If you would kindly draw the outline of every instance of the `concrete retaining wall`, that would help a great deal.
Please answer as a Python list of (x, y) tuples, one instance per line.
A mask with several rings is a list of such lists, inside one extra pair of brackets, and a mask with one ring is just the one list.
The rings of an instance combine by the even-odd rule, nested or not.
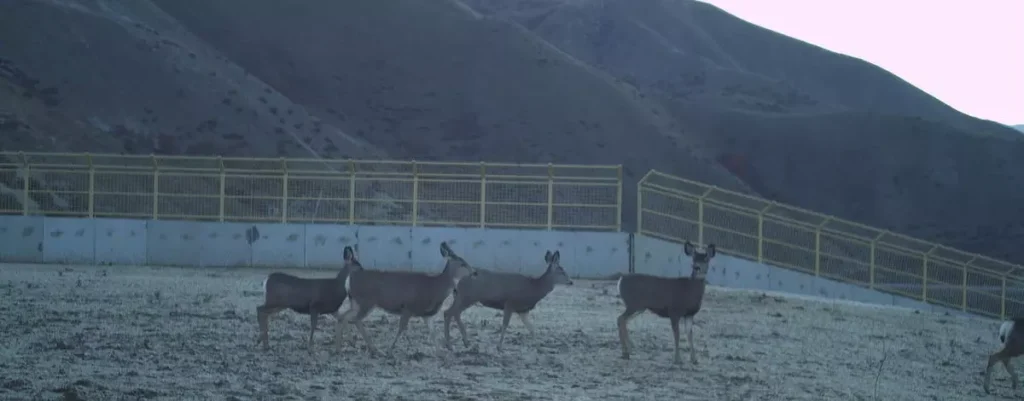
[[(707, 277), (709, 284), (726, 287), (783, 292), (832, 299), (838, 299), (885, 305), (893, 305), (913, 308), (921, 310), (940, 311), (961, 314), (961, 311), (925, 303), (914, 299), (881, 292), (850, 284), (839, 282), (792, 270), (754, 262), (720, 253), (713, 260)], [(685, 256), (681, 245), (666, 241), (637, 234), (634, 239), (634, 249), (636, 256), (634, 263), (634, 272), (669, 277), (677, 277), (690, 274), (689, 258)]]
[(559, 250), (563, 266), (571, 276), (582, 278), (605, 278), (627, 272), (629, 267), (629, 234), (523, 230), (329, 225), (325, 224), (261, 224), (113, 219), (87, 219), (32, 216), (0, 216), (0, 263), (39, 263), (227, 267), (251, 266), (287, 268), (293, 267), (336, 268), (342, 265), (342, 251), (345, 246), (356, 247), (361, 263), (378, 269), (424, 271), (441, 271), (444, 263), (439, 251), (440, 242), (447, 241), (454, 250), (474, 266), (490, 269), (540, 275), (545, 267), (543, 256), (547, 250)]
[[(114, 219), (89, 219), (30, 216), (0, 216), (0, 263), (39, 263), (213, 267), (233, 267), (248, 266), (283, 268), (296, 267), (337, 268), (342, 265), (342, 251), (345, 246), (354, 246), (363, 264), (379, 269), (438, 272), (444, 267), (438, 248), (446, 240), (455, 251), (476, 267), (538, 276), (545, 267), (543, 256), (546, 250), (560, 250), (563, 267), (575, 278), (610, 278), (629, 271), (631, 263), (636, 272), (671, 277), (689, 274), (689, 264), (679, 244), (639, 235), (631, 240), (628, 233), (609, 233), (490, 229), (329, 225), (325, 224), (262, 224)], [(911, 299), (722, 254), (715, 258), (708, 276), (710, 284), (726, 287), (775, 291), (955, 313), (960, 312)], [(998, 310), (998, 299), (968, 299), (974, 307)], [(939, 296), (958, 288), (929, 288), (930, 296)], [(1021, 294), (1024, 289), (1009, 288), (1006, 294)], [(1015, 307), (1007, 312), (1024, 313)]]

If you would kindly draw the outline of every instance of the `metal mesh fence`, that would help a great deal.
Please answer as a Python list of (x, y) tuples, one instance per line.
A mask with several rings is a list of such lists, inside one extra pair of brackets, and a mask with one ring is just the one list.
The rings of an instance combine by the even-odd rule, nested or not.
[(492, 227), (615, 231), (621, 228), (621, 166), (584, 166), (292, 159), (254, 159), (201, 157), (2, 153), (0, 164), (0, 213), (254, 222), (263, 221), (288, 222)]
[(1024, 287), (1017, 284), (1022, 271), (1014, 265), (832, 217), (652, 171), (638, 183), (638, 233), (675, 242), (692, 241), (716, 244), (722, 251), (744, 258), (800, 271), (833, 280), (850, 283), (943, 306), (990, 316), (1005, 316), (1016, 308), (1024, 307)]

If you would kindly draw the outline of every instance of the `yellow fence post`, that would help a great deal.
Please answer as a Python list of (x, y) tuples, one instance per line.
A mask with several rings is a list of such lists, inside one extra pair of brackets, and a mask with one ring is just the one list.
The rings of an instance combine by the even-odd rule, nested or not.
[(92, 157), (90, 153), (86, 153), (87, 162), (89, 171), (88, 186), (88, 218), (95, 218), (95, 169)]
[(153, 187), (152, 210), (152, 219), (157, 220), (159, 216), (159, 165), (156, 157), (154, 154), (150, 154), (153, 167), (153, 181), (152, 185)]
[(418, 195), (419, 189), (418, 166), (416, 160), (411, 160), (411, 166), (413, 178), (412, 187), (412, 205), (411, 224), (413, 227), (417, 226), (418, 214)]
[(223, 222), (225, 221), (225, 209), (226, 187), (226, 172), (222, 156), (218, 156), (219, 176), (219, 192), (218, 199), (219, 203), (218, 212), (218, 221)]
[(642, 235), (643, 233), (643, 202), (643, 186), (647, 179), (655, 170), (651, 170), (642, 177), (637, 183), (637, 197), (635, 211), (636, 209), (636, 234)]
[(704, 239), (704, 202), (705, 198), (711, 194), (715, 190), (715, 186), (710, 186), (698, 199), (698, 244), (705, 244)]
[(1000, 318), (1005, 320), (1006, 316), (1006, 276), (1003, 276), (1001, 286), (1001, 305)]
[(887, 233), (884, 231), (880, 231), (878, 235), (874, 237), (870, 243), (869, 256), (869, 289), (875, 289), (876, 265), (876, 250), (878, 241)]
[(765, 207), (760, 211), (758, 215), (757, 230), (757, 259), (758, 263), (764, 263), (764, 217), (766, 212), (776, 205), (773, 201), (772, 203)]
[(822, 228), (830, 222), (832, 218), (828, 217), (816, 226), (815, 233), (814, 266), (815, 276), (820, 276), (821, 260), (822, 262), (821, 251), (821, 232)]
[(622, 231), (622, 214), (623, 192), (623, 167), (620, 163), (617, 168), (617, 190), (616, 207), (616, 231)]
[(927, 302), (928, 299), (927, 294), (928, 274), (929, 256), (939, 247), (935, 244), (929, 251), (923, 253), (922, 262), (922, 293), (921, 297), (922, 301)]
[(31, 167), (26, 155), (21, 151), (18, 152), (22, 159), (24, 177), (23, 178), (23, 191), (22, 214), (26, 216), (29, 215), (30, 193), (30, 187)]
[(552, 163), (548, 163), (548, 189), (547, 212), (547, 222), (546, 226), (547, 230), (552, 230), (553, 226), (554, 204), (554, 169)]
[(289, 172), (287, 162), (285, 158), (281, 156), (280, 160), (282, 171), (282, 200), (281, 223), (287, 223), (289, 202)]
[(481, 179), (479, 216), (479, 224), (480, 228), (484, 228), (486, 225), (486, 214), (487, 192), (487, 180), (486, 163), (481, 161), (480, 164), (480, 175)]
[(349, 197), (348, 220), (349, 225), (355, 225), (355, 205), (356, 191), (355, 193), (356, 185), (356, 165), (354, 160), (350, 159), (348, 160), (349, 170)]
[(968, 285), (968, 269), (973, 262), (978, 258), (975, 256), (967, 262), (962, 266), (962, 301), (961, 310), (965, 312), (967, 311), (967, 297), (968, 293), (967, 289)]

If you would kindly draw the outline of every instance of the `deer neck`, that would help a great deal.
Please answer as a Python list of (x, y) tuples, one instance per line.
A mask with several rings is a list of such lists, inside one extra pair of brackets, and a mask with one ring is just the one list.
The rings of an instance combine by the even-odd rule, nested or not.
[(546, 291), (550, 292), (554, 287), (553, 271), (550, 264), (542, 275), (533, 280), (538, 286)]
[(450, 261), (446, 261), (446, 263), (445, 268), (444, 268), (439, 276), (440, 277), (454, 278), (456, 269), (453, 266), (455, 265)]

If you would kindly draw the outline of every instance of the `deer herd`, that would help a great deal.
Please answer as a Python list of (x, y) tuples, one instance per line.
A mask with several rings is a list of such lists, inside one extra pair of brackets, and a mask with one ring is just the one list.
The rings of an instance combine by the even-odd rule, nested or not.
[[(268, 325), (271, 316), (286, 309), (311, 317), (307, 347), (312, 353), (317, 323), (321, 315), (332, 315), (336, 321), (335, 345), (340, 350), (346, 326), (353, 325), (371, 354), (379, 353), (362, 322), (376, 308), (399, 317), (398, 329), (388, 349), (390, 354), (406, 330), (410, 319), (416, 317), (422, 318), (429, 331), (429, 319), (438, 313), (447, 299), (453, 297), (451, 304), (444, 312), (444, 345), (451, 350), (451, 322), (456, 324), (465, 346), (470, 347), (469, 336), (461, 316), (464, 311), (477, 304), (503, 312), (497, 348), (500, 352), (512, 314), (517, 316), (532, 336), (535, 331), (528, 314), (558, 285), (573, 285), (573, 281), (560, 264), (560, 251), (547, 251), (544, 258), (547, 268), (539, 277), (474, 268), (464, 259), (456, 254), (446, 242), (441, 242), (440, 253), (447, 263), (440, 274), (365, 269), (358, 260), (352, 247), (346, 246), (343, 251), (344, 265), (334, 278), (303, 278), (280, 272), (271, 273), (264, 282), (264, 304), (257, 307), (259, 334), (257, 344), (269, 350)], [(692, 317), (700, 310), (705, 288), (705, 277), (711, 258), (715, 256), (715, 245), (696, 246), (687, 241), (683, 252), (692, 259), (692, 271), (689, 277), (669, 278), (640, 274), (626, 274), (619, 279), (618, 288), (626, 309), (617, 320), (623, 359), (629, 359), (632, 344), (627, 329), (628, 321), (645, 311), (670, 320), (675, 338), (674, 362), (681, 362), (679, 347), (679, 321), (686, 322), (692, 364), (697, 362), (693, 345)], [(347, 310), (339, 312), (345, 300), (349, 301)]]
[[(351, 246), (343, 249), (344, 265), (334, 278), (302, 278), (279, 272), (271, 273), (264, 282), (265, 296), (264, 304), (257, 307), (259, 331), (258, 343), (268, 350), (268, 321), (272, 315), (287, 309), (311, 317), (307, 348), (312, 352), (314, 335), (320, 315), (333, 315), (337, 321), (335, 343), (340, 350), (342, 336), (348, 324), (353, 324), (372, 355), (378, 353), (362, 322), (376, 308), (399, 317), (398, 330), (388, 349), (389, 354), (406, 331), (410, 318), (422, 318), (429, 331), (429, 319), (437, 314), (450, 296), (454, 299), (444, 313), (444, 346), (452, 350), (450, 330), (452, 321), (456, 323), (465, 346), (470, 347), (469, 337), (461, 316), (464, 311), (478, 304), (504, 313), (496, 349), (501, 350), (507, 328), (514, 313), (532, 335), (535, 331), (528, 314), (558, 285), (573, 285), (572, 281), (560, 263), (560, 253), (547, 251), (544, 257), (547, 267), (539, 277), (477, 269), (455, 253), (446, 242), (441, 242), (440, 252), (447, 262), (441, 274), (363, 269)], [(701, 309), (709, 263), (716, 254), (716, 245), (697, 246), (686, 240), (683, 251), (691, 260), (691, 271), (688, 277), (671, 278), (633, 273), (622, 275), (618, 282), (618, 290), (625, 309), (616, 319), (623, 359), (629, 359), (633, 345), (627, 326), (630, 320), (646, 311), (669, 320), (674, 339), (674, 363), (681, 364), (680, 341), (680, 321), (685, 324), (691, 363), (697, 364), (693, 335), (693, 318)], [(1009, 360), (1024, 355), (1024, 317), (1004, 321), (998, 332), (1002, 348), (990, 355), (984, 372), (983, 389), (989, 394), (992, 368), (1001, 363), (1011, 378), (1012, 387), (1017, 390), (1019, 379)], [(347, 298), (350, 307), (343, 313), (338, 312)]]

